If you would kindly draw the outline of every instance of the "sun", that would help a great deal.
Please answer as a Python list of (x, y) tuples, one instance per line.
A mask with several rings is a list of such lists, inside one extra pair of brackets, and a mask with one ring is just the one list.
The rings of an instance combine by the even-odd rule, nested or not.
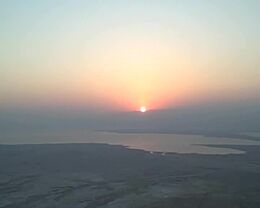
[(140, 107), (139, 111), (143, 113), (147, 111), (146, 107), (145, 106), (141, 106), (143, 107)]

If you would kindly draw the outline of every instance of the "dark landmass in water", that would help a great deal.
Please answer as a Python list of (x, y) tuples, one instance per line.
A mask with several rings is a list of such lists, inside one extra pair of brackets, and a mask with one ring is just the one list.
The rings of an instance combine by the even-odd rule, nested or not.
[(0, 145), (0, 208), (30, 208), (34, 207), (41, 208), (51, 207), (62, 208), (128, 208), (132, 207), (137, 208), (238, 208), (246, 207), (251, 208), (260, 208), (260, 146), (249, 146), (219, 145), (244, 150), (247, 154), (229, 155), (171, 154), (162, 155), (158, 153), (151, 154), (141, 150), (128, 149), (122, 146), (101, 144), (46, 144), (44, 145)]

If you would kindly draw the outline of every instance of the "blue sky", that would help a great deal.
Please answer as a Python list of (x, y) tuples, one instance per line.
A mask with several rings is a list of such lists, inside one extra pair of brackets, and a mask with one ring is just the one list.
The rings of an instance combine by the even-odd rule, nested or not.
[(143, 0), (71, 1), (14, 1), (0, 1), (0, 67), (1, 86), (0, 95), (2, 104), (9, 106), (16, 105), (51, 105), (55, 103), (62, 105), (83, 105), (89, 108), (96, 106), (103, 108), (115, 108), (130, 110), (145, 104), (151, 108), (165, 108), (199, 101), (243, 99), (259, 99), (260, 81), (259, 58), (260, 46), (259, 1), (248, 0), (226, 1), (197, 1)]

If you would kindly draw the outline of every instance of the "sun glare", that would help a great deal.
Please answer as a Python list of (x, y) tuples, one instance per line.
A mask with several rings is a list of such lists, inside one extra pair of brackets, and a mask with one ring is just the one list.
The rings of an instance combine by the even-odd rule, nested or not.
[(147, 107), (144, 106), (140, 107), (140, 112), (144, 113), (145, 111), (146, 113), (146, 108)]

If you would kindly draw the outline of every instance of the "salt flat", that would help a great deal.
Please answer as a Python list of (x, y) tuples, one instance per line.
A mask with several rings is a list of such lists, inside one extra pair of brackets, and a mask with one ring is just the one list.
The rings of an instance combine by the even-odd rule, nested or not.
[(166, 152), (185, 153), (212, 154), (240, 154), (245, 152), (241, 149), (237, 149), (220, 146), (209, 146), (212, 145), (260, 145), (260, 141), (254, 137), (250, 137), (239, 135), (235, 135), (239, 138), (234, 137), (230, 138), (218, 135), (214, 136), (214, 135), (207, 136), (196, 134), (197, 135), (189, 134), (160, 133), (138, 132), (123, 132), (119, 133), (117, 132), (95, 131), (63, 131), (61, 132), (35, 133), (23, 133), (0, 137), (0, 144), (44, 144), (48, 143), (52, 144), (61, 143), (95, 143), (117, 145), (121, 145), (132, 149), (136, 149), (154, 152), (161, 152), (168, 153)]

